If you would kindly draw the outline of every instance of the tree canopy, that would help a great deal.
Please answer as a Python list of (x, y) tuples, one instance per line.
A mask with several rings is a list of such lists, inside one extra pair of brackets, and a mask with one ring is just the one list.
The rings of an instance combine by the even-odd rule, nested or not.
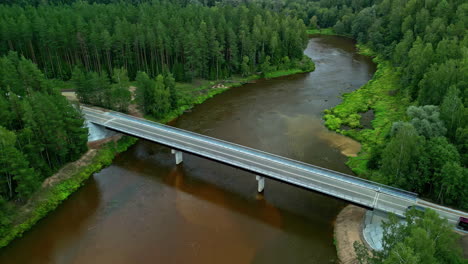
[[(37, 7), (26, 5), (0, 5), (0, 55), (12, 50), (30, 59), (42, 69), (48, 77), (69, 79), (77, 66), (86, 73), (93, 72), (103, 75), (113, 76), (114, 70), (123, 68), (133, 80), (139, 71), (143, 71), (153, 78), (160, 74), (171, 72), (177, 81), (188, 81), (194, 78), (221, 79), (234, 74), (260, 71), (266, 60), (273, 65), (280, 65), (285, 57), (297, 62), (302, 59), (307, 37), (304, 24), (301, 20), (264, 9), (254, 4), (236, 7), (229, 5), (219, 5), (211, 7), (197, 4), (185, 4), (163, 1), (144, 1), (136, 5), (126, 1), (114, 1), (104, 4), (79, 1), (68, 4), (44, 4)], [(249, 59), (246, 63), (244, 57)]]
[(87, 130), (80, 112), (65, 99), (37, 67), (35, 64), (11, 51), (7, 56), (0, 57), (0, 127), (0, 212), (0, 236), (10, 223), (12, 206), (7, 201), (25, 202), (41, 184), (43, 180), (59, 169), (63, 165), (80, 157), (87, 149)]
[(407, 211), (405, 220), (401, 220), (395, 216), (391, 216), (390, 219), (382, 224), (384, 234), (382, 243), (383, 251), (375, 251), (369, 254), (363, 245), (355, 242), (354, 246), (357, 253), (360, 264), (394, 264), (398, 263), (415, 264), (437, 264), (441, 263), (454, 264), (462, 264), (467, 262), (463, 260), (460, 246), (458, 242), (458, 235), (452, 231), (452, 227), (449, 224), (446, 219), (440, 218), (438, 214), (434, 211), (429, 209), (424, 212), (420, 212), (415, 209)]

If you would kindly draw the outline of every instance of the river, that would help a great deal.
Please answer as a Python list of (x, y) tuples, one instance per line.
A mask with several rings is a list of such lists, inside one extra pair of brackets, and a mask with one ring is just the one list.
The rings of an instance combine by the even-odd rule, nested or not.
[[(266, 180), (264, 195), (257, 195), (255, 176), (250, 173), (192, 155), (184, 154), (184, 163), (176, 167), (169, 149), (140, 139), (137, 144), (118, 156), (111, 166), (92, 176), (87, 183), (47, 217), (42, 220), (21, 238), (14, 241), (5, 249), (0, 250), (0, 263), (16, 264), (21, 263), (113, 263), (205, 263), (241, 264), (246, 263), (334, 263), (336, 255), (333, 239), (333, 221), (346, 202), (271, 180)], [(359, 144), (349, 139), (326, 130), (321, 120), (322, 111), (340, 103), (339, 95), (357, 89), (368, 81), (375, 71), (375, 66), (369, 58), (357, 54), (352, 40), (334, 36), (311, 37), (305, 53), (317, 63), (315, 72), (268, 80), (263, 80), (227, 91), (208, 100), (170, 124), (178, 127), (342, 172), (351, 173), (345, 165), (346, 155), (354, 155), (359, 149)]]

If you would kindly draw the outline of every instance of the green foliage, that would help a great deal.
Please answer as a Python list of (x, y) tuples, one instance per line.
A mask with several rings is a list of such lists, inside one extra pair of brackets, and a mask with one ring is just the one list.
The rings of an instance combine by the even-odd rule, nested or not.
[[(463, 209), (467, 209), (466, 204), (468, 178), (467, 169), (462, 167), (460, 163), (461, 159), (456, 147), (448, 142), (447, 138), (439, 136), (426, 139), (420, 133), (411, 123), (403, 122), (399, 122), (394, 124), (392, 129), (390, 141), (382, 152), (380, 162), (373, 160), (374, 170), (380, 168), (380, 172), (372, 175), (371, 179), (381, 182), (409, 190), (417, 192), (426, 197), (429, 197), (438, 203), (456, 206)], [(417, 108), (413, 108), (410, 112), (415, 110)]]
[[(317, 16), (317, 28), (332, 27), (337, 34), (351, 36), (358, 41), (361, 54), (377, 56), (378, 69), (371, 81), (359, 90), (343, 96), (343, 103), (326, 112), (324, 116), (326, 127), (352, 137), (362, 142), (362, 150), (358, 157), (350, 158), (347, 164), (358, 174), (381, 182), (420, 192), (423, 196), (445, 204), (463, 207), (462, 194), (449, 181), (465, 180), (463, 171), (468, 163), (467, 111), (465, 107), (467, 101), (466, 82), (467, 63), (466, 56), (466, 16), (467, 4), (457, 0), (450, 0), (435, 2), (387, 0), (383, 1), (315, 1), (296, 0), (288, 1), (282, 6), (283, 12), (297, 14), (304, 22), (309, 22), (312, 17)], [(373, 129), (354, 130), (342, 128), (359, 128), (357, 114), (373, 109), (376, 114), (372, 124)], [(417, 131), (416, 135), (389, 137), (390, 128), (406, 127), (410, 124)], [(445, 176), (449, 170), (455, 177), (441, 176), (443, 167)], [(422, 106), (413, 106), (404, 111), (410, 105), (411, 101)], [(450, 189), (458, 195), (451, 196), (446, 189)], [(319, 28), (308, 33), (321, 33)], [(447, 134), (448, 140), (441, 138)], [(444, 201), (442, 193), (448, 197)], [(331, 34), (330, 30), (322, 34)], [(400, 175), (401, 169), (406, 172)], [(408, 148), (405, 143), (413, 147)]]
[(172, 86), (172, 96), (175, 96), (175, 84), (174, 79), (170, 76), (165, 77), (161, 75), (158, 75), (155, 80), (151, 80), (145, 73), (138, 73), (137, 78), (137, 100), (141, 109), (143, 109), (145, 113), (153, 116), (157, 118), (163, 117), (167, 112), (171, 111), (172, 104), (171, 102), (176, 98), (171, 96), (171, 87), (166, 87), (166, 84)]
[[(81, 186), (82, 186), (91, 175), (106, 166), (110, 165), (116, 154), (122, 152), (135, 143), (137, 139), (125, 136), (116, 143), (111, 142), (102, 147), (89, 163), (85, 166), (78, 167), (66, 179), (51, 187), (40, 190), (31, 201), (27, 209), (25, 208), (13, 211), (13, 208), (0, 197), (0, 226), (0, 248), (5, 246), (13, 239), (20, 236), (25, 232), (31, 228), (34, 224), (53, 210), (64, 200)], [(21, 219), (21, 221), (12, 225), (12, 218)]]
[(382, 154), (382, 163), (381, 172), (387, 176), (388, 183), (401, 188), (407, 188), (410, 186), (420, 186), (423, 184), (415, 181), (420, 178), (415, 174), (417, 170), (418, 160), (423, 151), (422, 144), (424, 139), (419, 136), (415, 128), (410, 123), (403, 123), (398, 129), (395, 134), (387, 145)]
[(386, 222), (383, 223), (384, 236), (383, 237), (383, 251), (368, 253), (363, 245), (358, 243), (354, 245), (358, 258), (360, 264), (387, 264), (402, 263), (421, 264), (442, 263), (459, 264), (464, 263), (458, 241), (458, 235), (452, 231), (452, 227), (449, 224), (446, 219), (440, 217), (435, 211), (428, 209), (422, 215), (414, 209), (406, 213), (405, 221), (400, 221), (397, 217), (393, 216)]
[[(151, 80), (146, 73), (138, 73), (136, 85), (137, 87), (137, 102), (145, 114), (145, 118), (155, 121), (162, 122), (167, 122), (177, 117), (195, 105), (201, 103), (217, 94), (225, 91), (229, 88), (239, 86), (261, 78), (275, 78), (288, 75), (313, 71), (315, 69), (315, 65), (309, 57), (303, 56), (300, 61), (294, 60), (291, 61), (287, 55), (281, 59), (281, 65), (267, 67), (272, 71), (262, 73), (263, 76), (258, 75), (238, 76), (233, 76), (228, 79), (216, 82), (211, 82), (207, 80), (194, 80), (190, 83), (186, 83), (174, 82), (174, 77), (169, 73), (163, 77), (164, 87), (163, 94), (167, 95), (167, 91), (169, 91), (169, 105), (165, 100), (155, 99), (156, 94), (152, 93), (155, 89), (156, 80)], [(152, 108), (148, 106), (157, 104), (166, 106), (151, 113)]]
[(468, 209), (468, 190), (468, 169), (461, 167), (460, 164), (455, 161), (446, 161), (443, 166), (439, 173), (436, 174), (437, 179), (435, 189), (438, 191), (434, 194), (437, 201), (440, 201), (441, 203), (453, 205), (463, 209)]
[(241, 71), (243, 77), (244, 75), (244, 77), (250, 74), (251, 72), (249, 64), (249, 57), (245, 56), (242, 58)]
[(100, 4), (92, 4), (85, 1), (61, 1), (60, 3), (44, 4), (37, 8), (20, 4), (0, 5), (0, 55), (12, 50), (16, 51), (35, 62), (50, 77), (65, 79), (71, 78), (74, 67), (80, 67), (85, 73), (96, 72), (100, 76), (113, 76), (115, 68), (123, 68), (129, 72), (130, 79), (134, 79), (139, 71), (145, 72), (152, 78), (172, 72), (176, 81), (190, 81), (195, 78), (214, 79), (223, 79), (236, 74), (247, 76), (254, 72), (261, 71), (261, 65), (269, 55), (271, 66), (279, 66), (282, 57), (288, 56), (292, 60), (301, 60), (307, 40), (306, 27), (302, 20), (263, 8), (259, 5), (247, 3), (239, 5), (220, 4), (212, 7), (193, 2), (165, 1), (135, 1), (134, 5), (124, 1), (104, 1)]
[(310, 30), (314, 30), (317, 29), (318, 25), (317, 24), (317, 18), (316, 16), (312, 16), (309, 21), (309, 27), (312, 29)]
[[(0, 107), (2, 111), (2, 131), (4, 154), (11, 157), (14, 162), (6, 161), (9, 165), (14, 167), (3, 166), (8, 172), (7, 181), (0, 184), (6, 184), (9, 188), (0, 187), (0, 195), (11, 200), (14, 196), (11, 192), (12, 186), (16, 186), (17, 192), (22, 201), (26, 199), (43, 180), (67, 162), (77, 159), (87, 148), (87, 129), (83, 128), (84, 124), (81, 114), (62, 96), (58, 92), (37, 68), (32, 62), (11, 52), (7, 57), (1, 57), (0, 62), (12, 70), (0, 76)], [(7, 196), (5, 189), (9, 190)], [(13, 87), (16, 93), (12, 92)]]
[(170, 108), (172, 109), (176, 109), (178, 106), (178, 97), (176, 89), (176, 84), (175, 79), (171, 73), (169, 73), (164, 79), (164, 84), (167, 90), (168, 89), (169, 90), (169, 94)]
[(79, 100), (83, 103), (104, 107), (119, 111), (127, 112), (131, 97), (131, 94), (129, 90), (129, 79), (127, 75), (127, 71), (123, 68), (119, 69), (114, 69), (114, 74), (112, 77), (112, 81), (103, 73), (100, 74), (95, 72), (83, 72), (80, 68), (75, 67), (72, 77), (72, 82)]
[(119, 69), (114, 69), (112, 79), (111, 90), (108, 96), (108, 107), (115, 110), (123, 112), (128, 112), (128, 107), (130, 103), (131, 97), (131, 93), (129, 90), (130, 83), (127, 72), (123, 67)]
[(306, 30), (307, 34), (312, 35), (318, 34), (323, 35), (337, 35), (337, 33), (331, 28), (327, 28), (321, 29), (311, 28), (311, 29)]
[(429, 138), (436, 137), (445, 135), (447, 130), (442, 122), (439, 117), (439, 108), (436, 106), (430, 105), (420, 106), (422, 107), (410, 106), (407, 110), (407, 114), (409, 118), (412, 118), (410, 122), (415, 128), (422, 137)]
[(447, 94), (444, 98), (441, 105), (441, 117), (445, 123), (448, 131), (448, 137), (452, 139), (455, 138), (457, 130), (460, 128), (463, 129), (467, 122), (468, 118), (468, 110), (464, 106), (462, 101), (459, 97), (459, 91), (455, 86), (451, 86)]
[(0, 210), (0, 238), (10, 230), (13, 217), (17, 212), (17, 208), (12, 205), (13, 200), (18, 205), (24, 204), (38, 189), (42, 181), (68, 162), (75, 160), (87, 150), (87, 128), (84, 128), (84, 121), (80, 112), (58, 93), (58, 89), (53, 86), (54, 82), (48, 81), (37, 67), (31, 61), (12, 53), (5, 57), (0, 57), (0, 69), (4, 70), (0, 76)]
[(6, 185), (6, 189), (1, 192), (6, 198), (11, 199), (15, 196), (21, 199), (26, 199), (36, 190), (40, 183), (40, 179), (34, 169), (30, 167), (25, 155), (15, 147), (16, 141), (15, 133), (0, 127), (0, 171), (2, 188)]
[[(331, 109), (325, 111), (324, 120), (327, 127), (332, 130), (340, 132), (357, 140), (362, 144), (362, 149), (358, 157), (351, 157), (347, 164), (353, 171), (359, 175), (369, 177), (371, 173), (367, 167), (371, 152), (375, 149), (381, 149), (383, 144), (389, 139), (387, 137), (394, 122), (403, 119), (407, 105), (409, 104), (408, 98), (402, 94), (394, 92), (400, 88), (399, 80), (399, 76), (389, 62), (377, 57), (373, 60), (378, 63), (376, 72), (371, 80), (361, 88), (348, 94), (344, 94), (342, 103)], [(375, 117), (372, 121), (372, 129), (362, 129), (358, 130), (353, 128), (361, 128), (360, 119), (360, 114), (369, 110), (373, 109)], [(359, 45), (360, 53), (367, 55), (375, 55), (371, 50), (361, 45)], [(347, 130), (342, 130), (342, 126), (347, 126), (352, 129)]]
[(330, 129), (336, 131), (337, 131), (340, 129), (343, 122), (340, 118), (335, 116), (336, 115), (328, 114), (327, 114), (323, 116), (323, 117), (325, 121), (325, 125)]

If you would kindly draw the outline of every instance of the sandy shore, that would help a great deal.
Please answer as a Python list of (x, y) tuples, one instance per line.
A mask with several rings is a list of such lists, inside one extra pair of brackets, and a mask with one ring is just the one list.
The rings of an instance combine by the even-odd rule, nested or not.
[(334, 236), (336, 243), (337, 252), (339, 263), (344, 264), (354, 264), (358, 263), (356, 257), (354, 249), (353, 244), (356, 241), (363, 243), (361, 233), (361, 225), (365, 216), (366, 210), (362, 208), (352, 205), (348, 205), (338, 215), (335, 223)]

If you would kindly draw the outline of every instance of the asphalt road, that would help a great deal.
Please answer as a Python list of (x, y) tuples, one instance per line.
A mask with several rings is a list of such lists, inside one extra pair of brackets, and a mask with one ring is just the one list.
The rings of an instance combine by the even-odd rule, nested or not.
[(460, 216), (468, 218), (468, 214), (430, 203), (418, 199), (416, 194), (365, 180), (275, 155), (239, 145), (172, 127), (111, 111), (102, 111), (86, 107), (81, 107), (87, 121), (127, 134), (162, 144), (166, 146), (218, 161), (250, 171), (257, 174), (339, 198), (362, 206), (396, 214), (402, 216), (409, 206), (416, 205), (433, 208), (441, 215), (449, 219), (452, 224), (456, 225)]

